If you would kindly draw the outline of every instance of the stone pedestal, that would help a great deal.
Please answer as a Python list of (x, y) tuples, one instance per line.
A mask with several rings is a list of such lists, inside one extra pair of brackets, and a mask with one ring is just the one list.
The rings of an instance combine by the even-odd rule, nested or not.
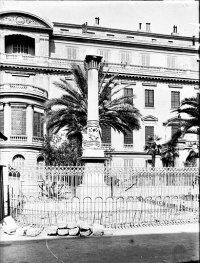
[(87, 197), (90, 198), (92, 202), (94, 202), (96, 198), (100, 198), (103, 202), (106, 198), (111, 196), (111, 190), (109, 186), (105, 183), (106, 176), (104, 162), (106, 158), (102, 157), (101, 159), (101, 157), (95, 158), (97, 157), (91, 158), (88, 157), (84, 158), (85, 157), (82, 158), (85, 163), (85, 169), (82, 183), (78, 188), (76, 192), (76, 196), (80, 198), (80, 200), (82, 200)]

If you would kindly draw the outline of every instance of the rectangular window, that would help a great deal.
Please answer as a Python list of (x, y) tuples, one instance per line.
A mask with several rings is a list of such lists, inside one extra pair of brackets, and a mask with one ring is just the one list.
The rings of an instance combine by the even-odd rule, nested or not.
[(175, 69), (176, 67), (176, 59), (178, 59), (174, 56), (167, 56), (167, 68)]
[(0, 110), (0, 130), (4, 135), (4, 111), (2, 110)]
[(141, 54), (141, 65), (144, 66), (150, 66), (150, 54)]
[(178, 125), (173, 125), (171, 128), (171, 136), (173, 136), (177, 131), (179, 127)]
[(124, 145), (133, 145), (133, 131), (129, 132), (131, 131), (126, 131), (126, 133), (124, 135)]
[(151, 90), (145, 89), (145, 107), (154, 107), (154, 90)]
[(180, 92), (178, 91), (171, 91), (171, 108), (178, 108), (180, 105)]
[(132, 88), (124, 88), (124, 96), (132, 96), (132, 97), (126, 98), (125, 98), (124, 102), (127, 103), (131, 103), (133, 106), (133, 90)]
[(78, 57), (78, 49), (73, 47), (67, 47), (67, 59), (72, 60), (76, 60)]
[(43, 137), (43, 114), (38, 112), (34, 112), (33, 121), (33, 136), (38, 137)]
[(147, 143), (150, 137), (154, 137), (154, 126), (145, 126), (145, 145)]
[(109, 60), (109, 50), (100, 49), (99, 51), (98, 49), (98, 55), (103, 57), (102, 60), (103, 61), (108, 62)]
[(107, 143), (111, 144), (111, 127), (103, 126), (102, 127), (102, 143)]
[(11, 107), (11, 134), (14, 135), (26, 135), (26, 108), (24, 107)]
[(132, 167), (133, 165), (133, 159), (124, 159), (124, 167)]
[(131, 62), (131, 54), (127, 52), (121, 52), (120, 55), (120, 62), (123, 64), (130, 64)]
[(28, 45), (22, 44), (13, 44), (13, 53), (17, 53), (28, 54)]

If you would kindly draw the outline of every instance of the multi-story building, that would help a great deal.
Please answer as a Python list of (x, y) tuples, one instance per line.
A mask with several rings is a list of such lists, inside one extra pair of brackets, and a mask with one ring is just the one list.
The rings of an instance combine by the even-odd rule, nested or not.
[[(82, 63), (86, 55), (100, 55), (106, 63), (110, 75), (118, 73), (119, 81), (123, 88), (129, 84), (128, 88), (124, 88), (125, 94), (135, 94), (134, 105), (142, 112), (141, 127), (140, 131), (134, 131), (125, 135), (117, 133), (110, 129), (103, 130), (103, 147), (108, 148), (114, 148), (112, 159), (113, 164), (146, 166), (150, 161), (151, 157), (144, 152), (144, 145), (149, 135), (159, 135), (163, 142), (167, 141), (178, 126), (168, 126), (167, 121), (175, 116), (171, 111), (179, 107), (182, 98), (196, 96), (199, 91), (198, 56), (198, 38), (179, 36), (175, 25), (171, 35), (153, 33), (150, 28), (150, 24), (146, 23), (146, 29), (142, 31), (140, 23), (138, 30), (134, 31), (106, 28), (100, 27), (99, 18), (95, 18), (95, 24), (91, 26), (86, 24), (81, 25), (62, 23), (52, 23), (30, 13), (15, 11), (0, 12), (0, 130), (8, 137), (7, 141), (0, 141), (1, 162), (5, 164), (9, 163), (34, 165), (44, 160), (40, 153), (45, 126), (42, 120), (44, 113), (44, 104), (49, 99), (60, 96), (62, 92), (52, 83), (64, 77), (69, 81), (73, 81), (68, 74), (71, 63)], [(198, 141), (195, 135), (185, 136), (182, 142), (182, 152), (180, 156), (179, 165), (183, 163), (190, 147)]]

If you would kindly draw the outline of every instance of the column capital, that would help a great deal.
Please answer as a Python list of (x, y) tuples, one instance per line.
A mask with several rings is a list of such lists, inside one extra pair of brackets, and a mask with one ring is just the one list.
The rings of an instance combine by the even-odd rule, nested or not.
[(98, 66), (102, 59), (102, 56), (92, 55), (86, 55), (85, 60), (88, 66), (88, 70), (93, 68), (96, 69), (98, 68)]

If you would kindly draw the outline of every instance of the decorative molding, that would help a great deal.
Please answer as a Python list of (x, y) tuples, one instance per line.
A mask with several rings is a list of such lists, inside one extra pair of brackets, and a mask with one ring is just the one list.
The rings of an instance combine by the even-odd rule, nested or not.
[(176, 85), (171, 85), (171, 84), (167, 86), (170, 88), (177, 88), (182, 89), (183, 87), (184, 86)]
[(122, 83), (120, 84), (132, 85), (136, 85), (136, 82), (134, 82), (130, 80), (125, 80), (120, 82)]
[(154, 87), (152, 86), (156, 87), (157, 85), (157, 83), (145, 82), (141, 84), (144, 86), (151, 86)]
[(30, 75), (34, 75), (36, 74), (32, 72), (28, 72), (27, 70), (27, 72), (23, 70), (23, 72), (10, 70), (6, 70), (5, 73), (11, 74), (13, 76), (19, 76), (26, 77), (30, 77)]
[(150, 121), (157, 122), (158, 120), (159, 119), (152, 115), (148, 115), (144, 117), (143, 116), (142, 121)]
[(200, 90), (200, 87), (198, 86), (194, 86), (195, 91), (196, 90)]
[(26, 16), (18, 15), (5, 15), (1, 17), (0, 18), (0, 22), (6, 23), (10, 23), (20, 25), (36, 26), (45, 27), (44, 23), (42, 23), (33, 19), (30, 18)]

